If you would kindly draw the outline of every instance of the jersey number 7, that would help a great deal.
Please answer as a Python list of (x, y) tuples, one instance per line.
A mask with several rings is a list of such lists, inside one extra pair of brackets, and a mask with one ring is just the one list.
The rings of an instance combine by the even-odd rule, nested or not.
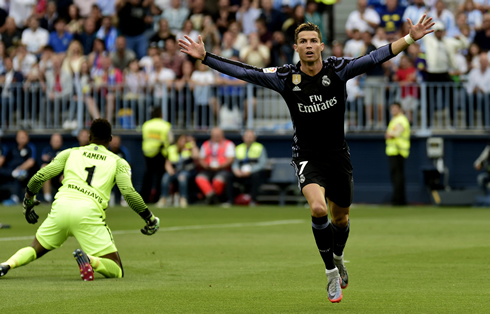
[(91, 185), (91, 181), (92, 183), (93, 176), (96, 166), (91, 166), (93, 167), (86, 167), (85, 169), (88, 173), (86, 181), (90, 187)]

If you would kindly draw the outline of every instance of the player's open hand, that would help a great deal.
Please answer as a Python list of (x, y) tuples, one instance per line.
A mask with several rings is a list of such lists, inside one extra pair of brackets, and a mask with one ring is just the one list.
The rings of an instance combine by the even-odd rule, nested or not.
[(158, 231), (160, 223), (159, 224), (160, 221), (158, 217), (154, 216), (147, 221), (145, 222), (147, 223), (145, 227), (141, 229), (141, 232), (146, 235), (152, 235)]
[(180, 39), (179, 40), (180, 51), (185, 53), (196, 59), (199, 59), (204, 60), (205, 55), (206, 53), (203, 41), (200, 34), (198, 37), (198, 42), (194, 42), (189, 36), (185, 35), (183, 36), (188, 40)]
[(39, 215), (34, 211), (34, 207), (40, 204), (40, 203), (41, 202), (34, 198), (25, 197), (23, 201), (23, 215), (24, 213), (26, 219), (29, 224), (36, 224), (38, 221)]
[(430, 17), (426, 19), (427, 14), (424, 14), (420, 19), (418, 23), (414, 25), (413, 25), (411, 20), (408, 17), (407, 20), (409, 24), (409, 33), (413, 40), (418, 40), (425, 36), (427, 34), (434, 32), (434, 30), (430, 29), (430, 28), (436, 23), (432, 22), (432, 17)]

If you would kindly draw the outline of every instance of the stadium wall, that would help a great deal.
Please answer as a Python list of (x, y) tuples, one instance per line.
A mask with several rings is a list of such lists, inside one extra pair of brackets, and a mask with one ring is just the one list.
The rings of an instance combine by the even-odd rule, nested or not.
[[(375, 134), (348, 134), (347, 139), (351, 152), (351, 157), (354, 168), (354, 181), (355, 185), (354, 202), (361, 203), (389, 203), (392, 190), (389, 172), (388, 159), (384, 153), (385, 147), (383, 134), (377, 133)], [(473, 163), (487, 144), (488, 136), (484, 135), (441, 135), (444, 139), (444, 162), (449, 171), (449, 186), (454, 189), (477, 188), (476, 177), (478, 173), (473, 167)], [(407, 199), (411, 203), (429, 204), (430, 200), (428, 191), (424, 183), (423, 170), (433, 168), (433, 163), (426, 155), (426, 137), (412, 137), (411, 144), (411, 152), (406, 164)], [(133, 170), (133, 181), (136, 189), (140, 189), (144, 170), (144, 160), (141, 148), (141, 134), (129, 134), (121, 136), (123, 145), (127, 147), (131, 153), (131, 163)], [(274, 158), (289, 158), (291, 154), (291, 135), (264, 135), (259, 137), (259, 141), (266, 146), (269, 157)], [(39, 164), (42, 150), (49, 142), (49, 135), (43, 135), (31, 134), (31, 142), (37, 146), (37, 159)], [(65, 148), (77, 146), (76, 138), (68, 134), (63, 134)], [(11, 146), (15, 144), (15, 134), (6, 134), (2, 139), (2, 143)], [(227, 137), (237, 143), (241, 143), (241, 135), (237, 133), (227, 133)], [(210, 136), (204, 134), (195, 136), (199, 146)]]

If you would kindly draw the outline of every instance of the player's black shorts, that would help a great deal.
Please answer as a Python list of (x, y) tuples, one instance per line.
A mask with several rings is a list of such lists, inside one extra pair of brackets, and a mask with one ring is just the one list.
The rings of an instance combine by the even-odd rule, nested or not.
[(350, 159), (350, 154), (348, 148), (338, 152), (333, 152), (320, 158), (316, 157), (307, 158), (303, 157), (294, 157), (291, 163), (295, 169), (298, 180), (298, 184), (301, 191), (307, 184), (315, 183), (325, 188), (325, 194), (328, 199), (341, 207), (348, 207), (352, 204), (353, 196), (353, 168)]

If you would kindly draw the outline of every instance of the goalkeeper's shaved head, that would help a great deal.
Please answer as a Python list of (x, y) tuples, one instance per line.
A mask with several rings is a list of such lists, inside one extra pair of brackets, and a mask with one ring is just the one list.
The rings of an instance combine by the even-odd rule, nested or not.
[(100, 119), (95, 119), (92, 123), (90, 129), (90, 142), (101, 144), (108, 144), (111, 142), (112, 138), (112, 129), (111, 125), (108, 120), (99, 118)]

